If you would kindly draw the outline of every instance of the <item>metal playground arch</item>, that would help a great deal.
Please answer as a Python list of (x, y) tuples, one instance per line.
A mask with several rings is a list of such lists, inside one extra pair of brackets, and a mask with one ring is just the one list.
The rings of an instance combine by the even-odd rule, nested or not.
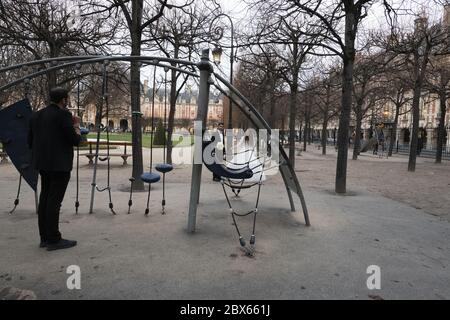
[[(172, 69), (198, 79), (199, 85), (197, 116), (196, 120), (201, 121), (205, 129), (207, 120), (210, 88), (213, 86), (232, 101), (251, 122), (256, 129), (265, 129), (270, 136), (271, 129), (266, 121), (253, 105), (232, 85), (217, 73), (209, 59), (209, 49), (202, 51), (201, 62), (194, 62), (160, 57), (144, 56), (71, 56), (47, 59), (29, 62), (6, 67), (0, 68), (0, 75), (6, 72), (11, 72), (19, 69), (26, 72), (29, 67), (40, 65), (40, 70), (12, 81), (0, 87), (0, 93), (10, 88), (23, 84), (27, 85), (31, 79), (42, 76), (50, 72), (74, 67), (78, 68), (83, 64), (106, 63), (112, 61), (139, 62), (143, 65), (151, 65), (158, 67)], [(290, 205), (291, 211), (296, 211), (292, 192), (298, 195), (302, 208), (306, 225), (310, 224), (306, 202), (298, 179), (283, 148), (279, 147), (280, 158), (279, 169), (284, 182)], [(194, 232), (196, 225), (196, 214), (200, 194), (202, 166), (204, 165), (193, 162), (192, 171), (187, 228), (188, 232)], [(94, 200), (94, 190), (92, 191), (91, 208)], [(184, 66), (189, 69), (184, 69), (176, 66)]]

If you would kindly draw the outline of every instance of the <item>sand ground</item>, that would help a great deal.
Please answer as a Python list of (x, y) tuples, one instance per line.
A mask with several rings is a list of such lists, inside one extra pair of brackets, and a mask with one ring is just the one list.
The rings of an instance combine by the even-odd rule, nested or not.
[[(450, 161), (445, 161), (441, 164), (435, 164), (433, 159), (425, 158), (418, 158), (415, 172), (407, 172), (408, 158), (402, 155), (395, 155), (389, 159), (377, 157), (370, 152), (361, 154), (358, 160), (351, 160), (351, 154), (349, 154), (348, 167), (348, 180), (347, 187), (350, 192), (358, 192), (358, 190), (366, 190), (397, 201), (403, 202), (417, 209), (422, 209), (426, 213), (440, 217), (444, 220), (450, 221)], [(297, 173), (305, 185), (314, 189), (333, 189), (336, 165), (336, 153), (333, 147), (327, 149), (328, 154), (324, 156), (312, 144), (305, 153), (297, 159)]]
[[(106, 193), (96, 194), (95, 214), (88, 215), (90, 185), (93, 172), (82, 157), (81, 173), (80, 214), (74, 215), (75, 179), (71, 181), (61, 212), (61, 230), (66, 238), (79, 240), (78, 246), (70, 250), (50, 252), (38, 248), (38, 236), (33, 194), (24, 186), (19, 207), (12, 216), (7, 213), (14, 201), (18, 175), (10, 164), (0, 165), (0, 288), (13, 287), (32, 291), (40, 299), (325, 299), (450, 299), (450, 246), (449, 202), (450, 164), (435, 165), (430, 159), (419, 159), (416, 173), (406, 173), (407, 158), (396, 157), (386, 160), (363, 154), (358, 161), (349, 160), (348, 196), (339, 196), (333, 193), (336, 152), (331, 148), (327, 157), (312, 148), (297, 158), (296, 168), (309, 208), (312, 226), (305, 227), (301, 210), (290, 212), (286, 194), (280, 176), (270, 177), (264, 185), (257, 223), (256, 255), (250, 259), (240, 249), (220, 185), (211, 181), (211, 174), (204, 169), (196, 233), (189, 235), (186, 231), (191, 169), (188, 165), (177, 166), (167, 177), (167, 215), (160, 215), (161, 184), (154, 185), (149, 217), (144, 217), (146, 193), (135, 193), (132, 215), (126, 215), (128, 198), (127, 188), (132, 166), (122, 166), (120, 159), (114, 158), (111, 178), (114, 203), (118, 216), (109, 214)], [(66, 268), (77, 264), (81, 269), (81, 290), (68, 290)], [(366, 285), (368, 275), (366, 271), (371, 264), (381, 267), (381, 290), (369, 290)], [(254, 190), (249, 190), (232, 202), (240, 209), (252, 208), (256, 194)], [(246, 238), (250, 235), (251, 219), (241, 219), (240, 225)], [(99, 184), (103, 186), (106, 176), (105, 164), (99, 168)], [(161, 151), (155, 151), (155, 162), (161, 161)]]

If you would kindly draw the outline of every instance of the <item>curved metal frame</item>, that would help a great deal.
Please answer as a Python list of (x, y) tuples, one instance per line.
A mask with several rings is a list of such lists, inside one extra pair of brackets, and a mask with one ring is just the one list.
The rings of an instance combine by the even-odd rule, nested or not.
[[(295, 192), (299, 197), (304, 215), (306, 226), (310, 225), (309, 215), (305, 199), (298, 179), (282, 146), (280, 144), (279, 151), (280, 149), (280, 154), (283, 160), (280, 165), (280, 172), (286, 187), (286, 190), (290, 201), (291, 211), (295, 211), (295, 205), (292, 197), (291, 190)], [(271, 131), (271, 128), (262, 116), (245, 96), (242, 95), (235, 87), (230, 84), (227, 85), (227, 81), (218, 74), (217, 73), (213, 73), (215, 77), (228, 87), (228, 89), (240, 99), (246, 106), (245, 107), (238, 101), (232, 97), (232, 94), (228, 93), (215, 84), (215, 87), (224, 94), (238, 106), (242, 113), (246, 115), (249, 120), (259, 129), (266, 129), (270, 135)]]
[[(263, 117), (249, 101), (230, 83), (214, 71), (213, 65), (209, 62), (209, 50), (204, 50), (201, 63), (161, 57), (141, 56), (71, 56), (39, 60), (6, 67), (0, 69), (0, 73), (26, 67), (48, 63), (61, 62), (67, 62), (65, 63), (51, 66), (13, 81), (5, 85), (0, 87), (0, 92), (8, 89), (30, 79), (43, 75), (49, 72), (84, 64), (101, 63), (105, 61), (137, 61), (147, 65), (152, 65), (172, 69), (197, 78), (201, 79), (201, 75), (199, 75), (194, 72), (172, 66), (171, 63), (175, 63), (179, 65), (191, 66), (205, 72), (204, 76), (207, 77), (207, 82), (203, 82), (207, 87), (208, 95), (203, 94), (203, 100), (209, 99), (209, 86), (212, 84), (238, 106), (244, 115), (259, 129), (266, 129), (270, 133), (271, 129)], [(280, 170), (288, 195), (292, 211), (296, 211), (291, 192), (294, 191), (299, 197), (301, 202), (306, 224), (309, 226), (310, 224), (306, 203), (297, 177), (282, 147), (280, 150), (280, 154), (283, 159), (280, 165)], [(200, 187), (200, 179), (191, 185), (197, 189), (195, 195), (191, 194), (190, 213), (192, 210), (196, 211)], [(228, 88), (230, 92), (227, 92), (210, 80), (212, 75)], [(195, 230), (195, 212), (193, 217), (189, 217), (189, 223), (188, 230), (192, 232)], [(199, 179), (201, 175), (201, 169), (194, 170), (195, 163), (192, 170), (197, 172), (192, 178)], [(201, 95), (199, 91), (199, 104)], [(210, 101), (206, 101), (206, 110), (207, 104)]]
[[(138, 61), (150, 65), (156, 65), (162, 67), (167, 67), (198, 78), (198, 75), (183, 69), (160, 63), (162, 62), (175, 63), (196, 67), (196, 64), (192, 62), (181, 60), (156, 57), (130, 56), (94, 56), (93, 58), (82, 60), (78, 59), (74, 61), (46, 68), (37, 72), (28, 75), (0, 87), (0, 92), (15, 86), (25, 81), (25, 80), (34, 78), (45, 74), (51, 71), (55, 71), (81, 64), (103, 63), (105, 61)], [(26, 64), (14, 66), (14, 70), (21, 67), (28, 67), (32, 63), (26, 63)], [(52, 59), (52, 61), (65, 61), (71, 59), (63, 59), (69, 57), (63, 57), (59, 59)], [(43, 63), (39, 61), (33, 64), (38, 64)], [(48, 59), (40, 61), (48, 61)]]

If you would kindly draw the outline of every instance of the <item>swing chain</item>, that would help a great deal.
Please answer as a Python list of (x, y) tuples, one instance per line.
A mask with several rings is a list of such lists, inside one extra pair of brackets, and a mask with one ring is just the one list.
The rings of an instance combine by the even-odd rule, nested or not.
[(11, 215), (13, 214), (19, 204), (19, 200), (21, 189), (22, 178), (22, 174), (21, 172), (19, 179), (18, 191), (17, 194), (16, 198), (14, 202), (14, 208), (8, 213)]
[[(236, 230), (239, 237), (239, 241), (241, 246), (245, 251), (246, 255), (253, 256), (254, 252), (254, 247), (256, 239), (255, 234), (256, 222), (256, 218), (258, 211), (259, 201), (261, 192), (261, 188), (263, 184), (262, 181), (262, 173), (257, 184), (258, 188), (255, 206), (255, 208), (246, 213), (242, 214), (237, 213), (234, 209), (230, 200), (227, 192), (225, 186), (229, 186), (236, 195), (236, 193), (233, 187), (229, 184), (227, 185), (223, 176), (221, 179), (221, 183), (224, 194), (229, 207), (229, 210), (233, 220), (233, 224)], [(252, 232), (249, 243), (250, 241), (251, 248), (247, 248), (245, 240), (241, 234), (235, 216), (242, 217), (249, 215), (253, 213), (253, 227)], [(266, 156), (264, 156), (264, 160), (262, 166), (262, 170), (263, 172), (266, 160)], [(242, 186), (244, 182), (242, 179), (241, 186)], [(228, 178), (229, 183), (232, 181)]]
[[(76, 157), (77, 155), (76, 162), (76, 193), (75, 210), (75, 214), (78, 214), (79, 209), (80, 205), (79, 198), (79, 165), (80, 155), (79, 151), (80, 151), (79, 145), (78, 144), (76, 151)], [(80, 117), (80, 86), (81, 68), (81, 64), (76, 64), (75, 69), (76, 76), (77, 80), (77, 116)]]

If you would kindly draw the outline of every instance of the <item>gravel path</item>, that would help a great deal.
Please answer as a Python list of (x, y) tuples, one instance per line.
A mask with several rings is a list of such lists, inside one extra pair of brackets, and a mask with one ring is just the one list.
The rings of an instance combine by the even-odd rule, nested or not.
[[(357, 193), (361, 190), (366, 190), (407, 204), (417, 209), (422, 209), (426, 213), (440, 217), (444, 220), (450, 221), (450, 161), (445, 161), (441, 164), (435, 164), (433, 159), (418, 158), (416, 172), (407, 172), (408, 157), (395, 155), (388, 159), (381, 159), (369, 153), (362, 153), (358, 160), (352, 160), (349, 151), (347, 188), (350, 193)], [(324, 156), (312, 144), (306, 152), (302, 152), (302, 155), (297, 157), (296, 166), (297, 174), (301, 180), (302, 184), (308, 188), (333, 190), (334, 186), (336, 159), (337, 154), (332, 147), (328, 149), (328, 154)]]

